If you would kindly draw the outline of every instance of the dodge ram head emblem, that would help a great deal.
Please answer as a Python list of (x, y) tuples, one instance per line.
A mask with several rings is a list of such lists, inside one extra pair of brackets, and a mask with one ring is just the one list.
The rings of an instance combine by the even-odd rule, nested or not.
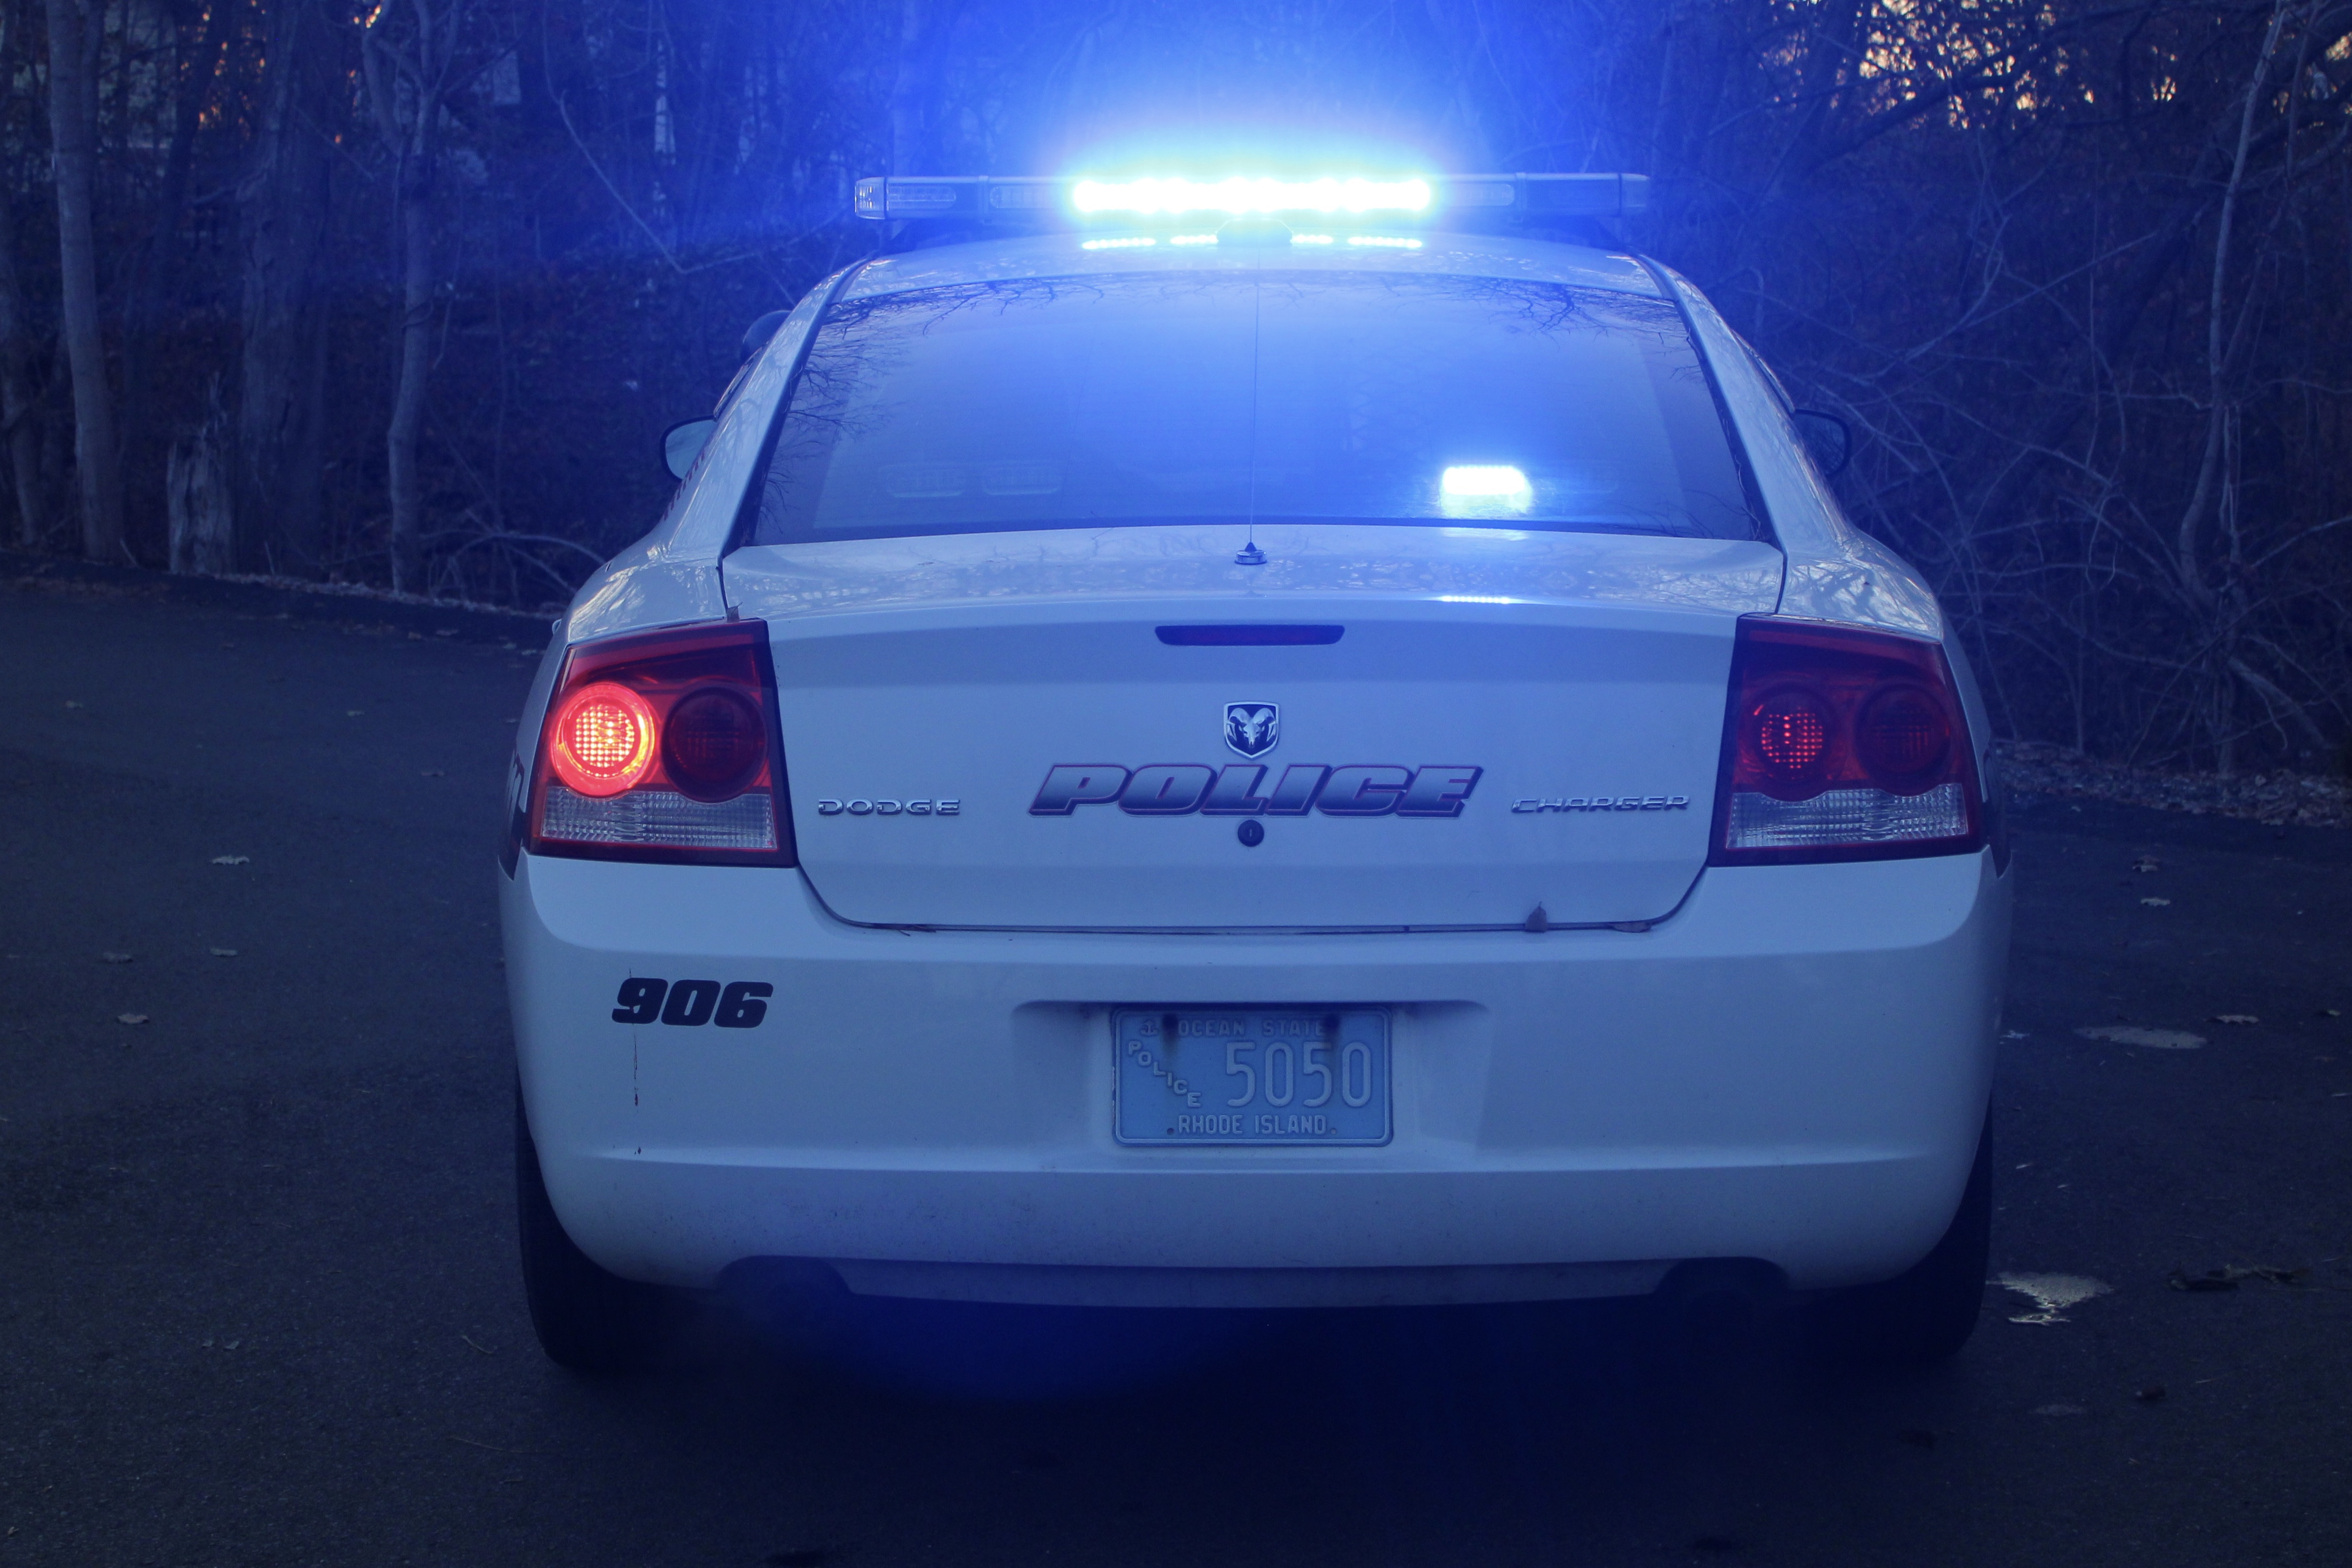
[(1276, 704), (1257, 702), (1226, 703), (1223, 711), (1224, 739), (1230, 750), (1245, 758), (1257, 758), (1276, 748), (1279, 734), (1279, 711)]

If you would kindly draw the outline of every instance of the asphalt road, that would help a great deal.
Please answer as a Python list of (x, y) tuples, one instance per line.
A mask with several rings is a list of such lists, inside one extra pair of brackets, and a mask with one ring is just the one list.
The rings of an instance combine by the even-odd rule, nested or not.
[[(1178, 1377), (1084, 1398), (971, 1397), (949, 1386), (1030, 1376), (1086, 1335), (1173, 1354), (1163, 1335), (1045, 1315), (935, 1310), (877, 1318), (872, 1342), (905, 1356), (863, 1376), (807, 1370), (721, 1313), (705, 1319), (671, 1373), (600, 1384), (558, 1372), (534, 1348), (517, 1281), (509, 1139), (510, 1052), (492, 918), (495, 800), (528, 661), (490, 640), (335, 626), (104, 587), (69, 594), (0, 589), (0, 1564), (2263, 1564), (2352, 1562), (2352, 836), (2044, 803), (2021, 813), (2022, 911), (2000, 1103), (1995, 1268), (2094, 1279), (2110, 1289), (2040, 1322), (2029, 1296), (1996, 1287), (1969, 1352), (1927, 1376), (1828, 1376), (1762, 1347), (1695, 1352), (1654, 1313), (1621, 1307), (1328, 1316), (1246, 1324)], [(2121, 1023), (2204, 1036), (2193, 1051), (2095, 1042), (2074, 1031)], [(2167, 1282), (2236, 1266), (2310, 1271), (2194, 1291)]]

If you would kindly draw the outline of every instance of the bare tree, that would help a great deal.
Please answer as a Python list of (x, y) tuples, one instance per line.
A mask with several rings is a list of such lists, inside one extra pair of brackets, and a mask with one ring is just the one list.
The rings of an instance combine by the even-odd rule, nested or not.
[(31, 372), (32, 347), (16, 261), (16, 244), (9, 193), (0, 189), (0, 424), (4, 426), (17, 515), (19, 543), (26, 550), (39, 549), (47, 531), (47, 510), (43, 481), (39, 403)]
[(413, 593), (425, 585), (420, 551), (425, 507), (420, 459), (431, 355), (436, 280), (434, 263), (436, 184), (446, 98), (454, 84), (467, 8), (466, 0), (387, 0), (368, 21), (361, 35), (367, 98), (380, 140), (389, 158), (401, 286), (399, 369), (386, 437), (391, 518), (389, 543), (394, 587)]
[[(118, 437), (129, 474), (153, 473), (161, 427), (174, 431), (177, 561), (204, 570), (233, 518), (242, 566), (352, 574), (423, 592), (535, 600), (561, 593), (656, 512), (668, 487), (641, 452), (661, 422), (704, 409), (735, 368), (738, 333), (880, 237), (845, 215), (856, 174), (1051, 171), (1143, 154), (1136, 126), (1284, 124), (1280, 139), (1162, 143), (1158, 153), (1204, 167), (1409, 146), (1435, 167), (1632, 168), (1653, 174), (1654, 207), (1615, 235), (1693, 275), (1810, 405), (1840, 410), (1864, 437), (1839, 489), (1856, 520), (1924, 568), (1971, 648), (2003, 731), (2146, 761), (2243, 769), (2337, 758), (2352, 719), (2352, 0), (1106, 0), (1084, 8), (1042, 0), (1, 0), (0, 75), (38, 85), (45, 13), (63, 6), (67, 95), (0, 95), (1, 217), (0, 417), (18, 495), (10, 535), (56, 547), (73, 468), (67, 393), (104, 392), (103, 367), (69, 384), (59, 321), (69, 279), (49, 231), (50, 191), (54, 110), (89, 126), (91, 16), (106, 17), (104, 110), (95, 118), (97, 281), (122, 312)], [(397, 353), (376, 355), (389, 283)], [(373, 176), (383, 203), (343, 202)], [(217, 374), (233, 430), (205, 396)], [(210, 171), (240, 170), (231, 203)]]
[(164, 325), (165, 303), (181, 281), (183, 254), (181, 240), (199, 132), (222, 68), (222, 58), (235, 19), (243, 7), (239, 0), (177, 0), (173, 11), (172, 129), (156, 197), (150, 237), (128, 279), (123, 308), (121, 449), (124, 466), (134, 472), (148, 442), (156, 395), (153, 374), (157, 339)]
[(327, 558), (323, 505), (327, 317), (325, 291), (333, 132), (345, 87), (339, 27), (324, 9), (325, 0), (277, 0), (269, 8), (251, 150), (236, 192), (241, 242), (242, 333), (237, 406), (237, 454), (231, 483), (240, 566), (317, 575)]
[(94, 187), (100, 46), (104, 37), (103, 9), (79, 0), (47, 0), (50, 115), (58, 219), (63, 329), (73, 393), (76, 471), (84, 553), (92, 560), (110, 560), (124, 551), (121, 474), (100, 314)]
[[(35, 371), (36, 338), (19, 267), (20, 237), (16, 217), (14, 180), (0, 183), (0, 436), (4, 436), (17, 518), (16, 538), (26, 551), (41, 548), (49, 526), (48, 488), (43, 460), (42, 397)], [(29, 68), (25, 37), (26, 22), (36, 7), (20, 3), (0, 12), (0, 69), (13, 78)], [(0, 165), (12, 177), (13, 159)]]

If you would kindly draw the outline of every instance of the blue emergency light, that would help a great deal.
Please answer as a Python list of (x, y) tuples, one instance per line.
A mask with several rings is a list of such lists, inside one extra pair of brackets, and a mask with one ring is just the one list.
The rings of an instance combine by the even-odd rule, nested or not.
[(857, 216), (870, 220), (944, 219), (1033, 226), (1053, 225), (1139, 226), (1234, 218), (1313, 217), (1325, 226), (1360, 218), (1384, 226), (1476, 217), (1525, 221), (1552, 218), (1614, 218), (1640, 212), (1647, 207), (1649, 179), (1632, 174), (1518, 174), (1433, 176), (1316, 178), (1147, 176), (1129, 179), (973, 176), (890, 176), (862, 179), (856, 184), (854, 207)]

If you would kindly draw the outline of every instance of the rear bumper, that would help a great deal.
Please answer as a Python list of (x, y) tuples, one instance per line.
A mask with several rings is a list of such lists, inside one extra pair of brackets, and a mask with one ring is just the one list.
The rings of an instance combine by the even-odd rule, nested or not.
[[(622, 1276), (701, 1287), (749, 1258), (829, 1260), (856, 1290), (984, 1300), (1220, 1305), (1526, 1299), (1641, 1291), (1680, 1259), (1762, 1258), (1803, 1289), (1889, 1278), (1927, 1252), (1955, 1211), (1985, 1111), (2006, 957), (2010, 889), (1985, 857), (1708, 871), (1677, 915), (1649, 931), (1326, 937), (1193, 937), (898, 932), (845, 926), (825, 915), (796, 872), (525, 858), (502, 889), (509, 985), (526, 1105), (556, 1211), (583, 1249)], [(1394, 1007), (1394, 1140), (1371, 1149), (1123, 1148), (1112, 1140), (1110, 1009), (1122, 1004), (1384, 1003)], [(768, 1016), (752, 1029), (615, 1024), (615, 990), (632, 974), (772, 984)]]

